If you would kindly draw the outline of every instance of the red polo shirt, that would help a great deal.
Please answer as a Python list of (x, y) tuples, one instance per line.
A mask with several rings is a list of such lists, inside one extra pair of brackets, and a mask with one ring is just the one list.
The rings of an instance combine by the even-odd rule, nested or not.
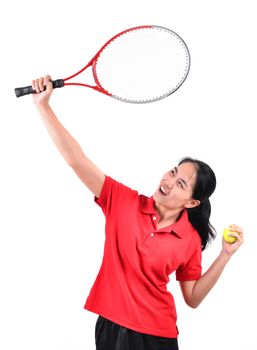
[(106, 175), (104, 184), (99, 198), (95, 198), (96, 203), (101, 207), (106, 218), (106, 228), (104, 253), (101, 267), (86, 302), (85, 309), (98, 314), (120, 325), (135, 331), (152, 335), (173, 338), (177, 337), (178, 333), (176, 325), (177, 316), (173, 298), (166, 285), (169, 281), (169, 275), (175, 271), (177, 280), (198, 280), (201, 275), (201, 238), (189, 222), (186, 210), (182, 212), (180, 219), (173, 225), (157, 230), (156, 224), (159, 218), (154, 206), (153, 198), (144, 196), (107, 176)]

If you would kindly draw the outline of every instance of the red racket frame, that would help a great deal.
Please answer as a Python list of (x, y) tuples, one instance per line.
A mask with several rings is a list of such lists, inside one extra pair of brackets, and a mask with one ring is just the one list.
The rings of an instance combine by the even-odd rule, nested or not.
[[(103, 93), (109, 96), (113, 96), (112, 95), (102, 87), (97, 77), (96, 70), (96, 64), (97, 60), (101, 53), (105, 48), (111, 42), (120, 36), (131, 31), (146, 28), (151, 28), (155, 26), (148, 25), (144, 26), (139, 26), (128, 29), (123, 31), (116, 35), (106, 42), (96, 54), (89, 62), (87, 65), (76, 73), (64, 79), (63, 78), (64, 84), (64, 86), (72, 85), (88, 87), (98, 91), (99, 92)], [(97, 85), (94, 85), (96, 86), (81, 83), (77, 83), (73, 82), (69, 83), (65, 82), (75, 77), (84, 71), (91, 66), (92, 66), (92, 70), (94, 79)]]

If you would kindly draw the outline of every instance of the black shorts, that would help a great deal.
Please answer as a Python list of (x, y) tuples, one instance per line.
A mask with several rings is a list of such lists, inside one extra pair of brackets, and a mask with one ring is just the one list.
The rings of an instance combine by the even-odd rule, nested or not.
[(170, 338), (155, 336), (147, 334), (137, 332), (119, 325), (99, 315), (95, 327), (95, 338), (96, 350), (178, 350), (178, 345), (177, 338)]

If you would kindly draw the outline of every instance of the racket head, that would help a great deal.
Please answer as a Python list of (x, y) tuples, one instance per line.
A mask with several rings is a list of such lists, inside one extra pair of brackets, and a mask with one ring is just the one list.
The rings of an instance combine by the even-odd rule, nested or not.
[(116, 99), (124, 102), (133, 103), (146, 103), (158, 101), (174, 93), (184, 82), (188, 75), (190, 67), (190, 54), (187, 46), (183, 39), (175, 32), (167, 28), (153, 25), (130, 28), (116, 35), (112, 38), (102, 47), (94, 58), (92, 67), (94, 78), (98, 86), (103, 92)]

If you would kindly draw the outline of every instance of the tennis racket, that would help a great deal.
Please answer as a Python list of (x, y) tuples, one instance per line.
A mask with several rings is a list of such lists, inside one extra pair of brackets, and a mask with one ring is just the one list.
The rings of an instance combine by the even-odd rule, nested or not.
[[(147, 103), (156, 101), (164, 98), (175, 92), (183, 83), (188, 75), (190, 64), (190, 56), (188, 48), (182, 38), (172, 30), (163, 27), (152, 25), (134, 27), (126, 30), (116, 35), (106, 42), (96, 54), (88, 63), (88, 64), (76, 73), (66, 78), (53, 81), (53, 88), (59, 88), (65, 86), (73, 85), (87, 87), (124, 102), (137, 103)], [(83, 73), (88, 67), (91, 67), (95, 85), (90, 85), (83, 82), (67, 82)], [(28, 94), (35, 93), (31, 85), (26, 87), (16, 88), (15, 93), (17, 97), (23, 96)]]

